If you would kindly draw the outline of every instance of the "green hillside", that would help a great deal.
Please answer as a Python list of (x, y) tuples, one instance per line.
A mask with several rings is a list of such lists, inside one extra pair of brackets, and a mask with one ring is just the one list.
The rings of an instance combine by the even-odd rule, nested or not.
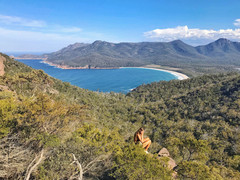
[[(85, 90), (53, 78), (49, 76), (40, 70), (35, 70), (2, 54), (6, 58), (5, 65), (5, 73), (0, 79), (0, 179), (78, 179), (82, 176), (87, 179), (172, 179), (172, 171), (165, 166), (169, 159), (165, 157), (158, 159), (156, 154), (162, 147), (166, 147), (177, 164), (176, 170), (178, 179), (240, 179), (240, 136), (239, 125), (240, 115), (239, 111), (240, 105), (240, 75), (236, 73), (203, 76), (182, 81), (176, 80), (168, 82), (161, 82), (143, 85), (126, 95), (114, 93), (102, 93)], [(153, 142), (149, 150), (150, 154), (146, 154), (142, 148), (133, 144), (133, 134), (142, 125), (146, 130), (146, 134)]]
[(234, 71), (236, 67), (240, 66), (240, 43), (221, 38), (209, 44), (200, 46), (194, 47), (185, 43), (180, 40), (176, 40), (171, 42), (151, 42), (129, 43), (113, 43), (102, 41), (96, 41), (91, 44), (85, 44), (77, 43), (64, 48), (56, 52), (43, 55), (47, 57), (47, 61), (59, 65), (66, 65), (72, 67), (96, 67), (100, 68), (123, 67), (136, 67), (150, 65), (154, 64), (169, 67), (178, 68), (183, 72), (193, 76), (205, 73), (227, 72)]

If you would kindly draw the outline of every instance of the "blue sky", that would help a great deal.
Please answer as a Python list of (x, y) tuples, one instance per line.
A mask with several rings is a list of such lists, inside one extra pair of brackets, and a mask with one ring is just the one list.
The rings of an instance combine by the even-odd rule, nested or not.
[(85, 42), (90, 43), (96, 40), (101, 40), (113, 42), (130, 42), (155, 41), (168, 42), (176, 39), (180, 39), (187, 43), (194, 45), (206, 44), (219, 38), (224, 37), (236, 41), (240, 41), (240, 0), (202, 0), (198, 1), (192, 0), (0, 0), (0, 51), (6, 52), (13, 51), (38, 52), (50, 52), (58, 50), (67, 45), (77, 42)]

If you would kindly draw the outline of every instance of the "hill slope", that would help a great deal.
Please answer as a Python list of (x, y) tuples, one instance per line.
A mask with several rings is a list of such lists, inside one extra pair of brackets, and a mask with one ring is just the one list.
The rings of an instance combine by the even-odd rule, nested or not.
[(84, 66), (88, 65), (100, 67), (108, 67), (131, 66), (137, 66), (149, 64), (159, 64), (164, 63), (164, 65), (168, 65), (178, 58), (179, 64), (182, 61), (186, 62), (191, 60), (191, 58), (203, 59), (204, 57), (197, 52), (194, 47), (188, 45), (179, 40), (168, 43), (153, 43), (149, 42), (135, 43), (120, 43), (116, 44), (103, 41), (96, 41), (89, 45), (82, 47), (77, 48), (61, 54), (55, 55), (54, 53), (48, 55), (48, 61), (54, 63), (59, 64), (63, 63), (72, 66)]
[(92, 67), (111, 67), (134, 66), (140, 66), (152, 64), (181, 68), (186, 69), (191, 69), (200, 72), (205, 72), (214, 67), (215, 73), (219, 69), (224, 69), (226, 70), (235, 68), (235, 66), (240, 66), (240, 42), (232, 42), (226, 39), (220, 39), (207, 45), (194, 47), (186, 44), (179, 40), (166, 43), (162, 42), (152, 42), (130, 43), (111, 43), (103, 41), (96, 41), (91, 44), (85, 44), (74, 49), (70, 48), (72, 45), (57, 52), (48, 54), (48, 61), (55, 64), (66, 65), (74, 67), (84, 67), (88, 65)]
[(149, 136), (153, 142), (150, 149), (150, 153), (156, 153), (161, 147), (166, 147), (179, 166), (176, 169), (179, 179), (239, 179), (240, 145), (239, 139), (240, 135), (239, 126), (240, 116), (239, 112), (240, 104), (240, 74), (209, 75), (182, 81), (175, 80), (168, 82), (161, 82), (141, 86), (127, 96), (113, 93), (108, 94), (93, 92), (79, 88), (52, 78), (40, 70), (35, 70), (10, 58), (5, 55), (1, 54), (5, 59), (5, 73), (0, 79), (0, 161), (2, 165), (0, 169), (0, 177), (6, 179), (20, 179), (27, 176), (33, 179), (60, 179), (79, 178), (80, 174), (79, 163), (83, 166), (83, 178), (88, 179), (165, 179), (171, 179), (171, 172), (167, 169), (165, 164), (168, 158), (157, 159), (146, 154), (141, 147), (135, 146), (132, 142), (133, 133), (142, 125), (146, 130), (145, 134)]

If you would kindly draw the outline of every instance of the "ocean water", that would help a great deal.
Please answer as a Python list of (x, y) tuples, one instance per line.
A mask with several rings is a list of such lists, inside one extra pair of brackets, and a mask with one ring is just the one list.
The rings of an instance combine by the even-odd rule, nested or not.
[(107, 92), (116, 92), (127, 93), (138, 86), (142, 84), (147, 84), (153, 82), (164, 80), (164, 81), (168, 81), (173, 79), (177, 79), (177, 77), (167, 72), (160, 71), (156, 70), (141, 68), (131, 68), (109, 69), (62, 69), (51, 66), (45, 63), (41, 60), (17, 60), (23, 63), (36, 69), (41, 69), (51, 76), (55, 78), (59, 79), (65, 82), (68, 82), (79, 87), (87, 89), (94, 91)]

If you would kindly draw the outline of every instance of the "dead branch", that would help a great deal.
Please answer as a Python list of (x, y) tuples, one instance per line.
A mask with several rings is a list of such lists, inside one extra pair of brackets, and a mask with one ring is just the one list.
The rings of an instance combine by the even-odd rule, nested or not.
[(17, 153), (13, 154), (11, 154), (9, 155), (9, 159), (15, 158), (15, 157), (20, 155), (27, 152), (25, 151), (27, 150), (23, 150)]
[(93, 168), (94, 164), (95, 166), (97, 162), (100, 162), (106, 159), (108, 157), (104, 155), (101, 156), (96, 158), (87, 164), (83, 169), (83, 174), (87, 172), (88, 171)]
[(83, 176), (83, 170), (81, 165), (73, 153), (72, 153), (74, 161), (77, 165), (80, 172), (79, 175), (78, 180), (82, 180)]
[(7, 136), (1, 139), (0, 140), (0, 168), (0, 179), (2, 178), (6, 178), (10, 177), (14, 174), (18, 174), (15, 172), (22, 172), (26, 168), (26, 164), (29, 158), (29, 157), (32, 153), (31, 148), (29, 147), (25, 147), (19, 140), (19, 139), (18, 135), (10, 135), (12, 136)]
[(31, 174), (34, 169), (39, 165), (43, 158), (44, 151), (43, 148), (40, 154), (40, 156), (37, 162), (33, 165), (33, 164), (36, 160), (38, 156), (36, 156), (32, 162), (30, 164), (27, 169), (26, 174), (24, 180), (29, 180)]

